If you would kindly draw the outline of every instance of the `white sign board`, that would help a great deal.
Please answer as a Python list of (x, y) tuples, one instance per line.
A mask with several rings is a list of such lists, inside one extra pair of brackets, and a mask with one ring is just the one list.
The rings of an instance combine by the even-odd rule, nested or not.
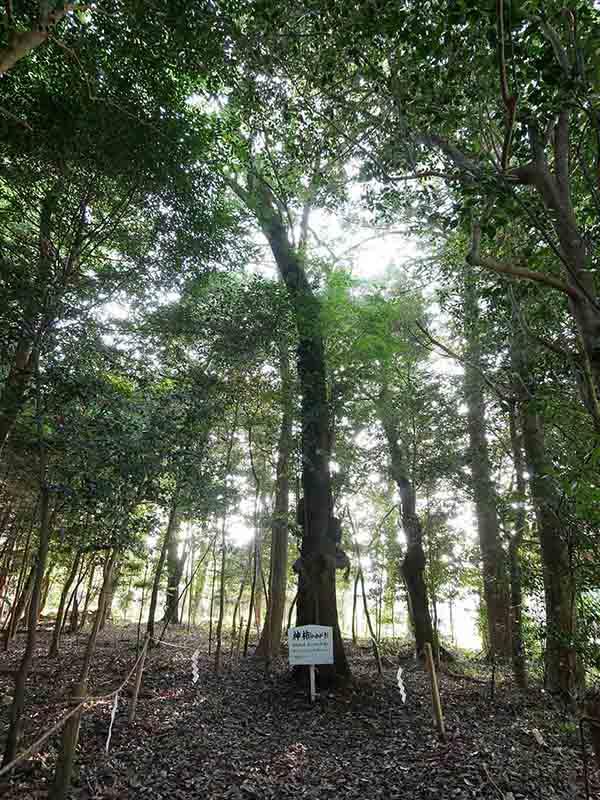
[(303, 665), (334, 664), (333, 647), (333, 627), (314, 625), (305, 625), (300, 627), (290, 628), (288, 632), (289, 662), (291, 666)]

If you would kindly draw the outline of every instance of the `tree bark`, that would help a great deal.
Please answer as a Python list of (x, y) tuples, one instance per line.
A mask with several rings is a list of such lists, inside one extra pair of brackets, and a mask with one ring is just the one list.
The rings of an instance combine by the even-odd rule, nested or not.
[(323, 665), (318, 676), (324, 685), (338, 678), (346, 679), (350, 673), (338, 623), (335, 572), (335, 541), (332, 523), (332, 499), (329, 460), (329, 437), (330, 433), (325, 361), (320, 304), (309, 283), (304, 269), (302, 254), (291, 245), (275, 199), (267, 184), (258, 177), (253, 177), (249, 192), (233, 181), (230, 185), (256, 215), (262, 230), (269, 243), (292, 305), (299, 336), (297, 364), (301, 392), (302, 444), (302, 481), (304, 493), (304, 532), (301, 549), (301, 567), (298, 582), (297, 620), (299, 625), (319, 624), (332, 627), (334, 639), (334, 666)]
[(82, 556), (82, 550), (77, 550), (73, 563), (64, 583), (61, 594), (56, 618), (54, 626), (52, 639), (48, 654), (49, 658), (58, 656), (59, 650), (60, 638), (66, 606), (66, 604), (70, 589), (77, 576)]
[[(90, 632), (78, 681), (74, 689), (72, 699), (76, 704), (87, 694), (87, 684), (91, 665), (94, 654), (102, 620), (105, 616), (106, 605), (113, 577), (113, 571), (118, 552), (116, 548), (108, 554), (104, 567), (103, 583), (98, 601), (98, 608), (92, 628)], [(62, 732), (61, 747), (56, 765), (54, 781), (49, 793), (50, 800), (65, 800), (70, 792), (71, 778), (79, 734), (81, 710), (66, 722)]]
[(225, 595), (226, 591), (225, 586), (226, 552), (226, 515), (224, 512), (223, 516), (221, 534), (221, 556), (220, 579), (219, 602), (219, 612), (216, 629), (215, 660), (215, 673), (219, 673), (221, 661), (222, 643), (222, 633), (225, 609)]
[(269, 587), (269, 604), (264, 627), (255, 654), (270, 662), (280, 651), (286, 595), (288, 560), (289, 469), (290, 456), (292, 448), (292, 434), (293, 412), (291, 401), (291, 381), (288, 356), (286, 348), (283, 344), (280, 348), (280, 364), (282, 403), (282, 418), (279, 438), (274, 507), (271, 529), (271, 549)]
[[(112, 568), (111, 578), (106, 595), (105, 593), (102, 615), (100, 622), (100, 631), (103, 631), (107, 622), (112, 620), (112, 606), (114, 597), (121, 575), (121, 571), (122, 563), (115, 563)], [(74, 632), (78, 626), (79, 611), (78, 610), (78, 595), (76, 591), (74, 605), (74, 616), (71, 621), (70, 628), (71, 632)]]
[(29, 603), (34, 585), (37, 568), (37, 563), (34, 563), (29, 572), (27, 579), (16, 596), (14, 606), (8, 624), (6, 632), (5, 649), (7, 648), (9, 641), (13, 639), (16, 633), (22, 617)]
[(515, 407), (513, 403), (509, 411), (509, 419), (511, 446), (514, 466), (518, 505), (515, 515), (514, 533), (509, 544), (509, 560), (511, 595), (511, 626), (512, 660), (513, 675), (517, 686), (523, 689), (527, 688), (527, 670), (522, 621), (523, 599), (520, 557), (520, 550), (526, 527), (526, 513), (525, 509), (526, 493), (526, 486), (521, 437), (518, 430)]
[(16, 352), (0, 398), (0, 454), (1, 454), (16, 421), (19, 412), (23, 405), (28, 387), (31, 381), (32, 374), (35, 357), (32, 346), (24, 340), (18, 343)]
[(169, 619), (172, 624), (180, 624), (179, 601), (180, 585), (187, 557), (186, 551), (179, 555), (180, 538), (179, 535), (179, 525), (176, 525), (168, 542), (167, 551), (167, 588), (165, 610), (165, 619)]
[(464, 386), (467, 414), (472, 489), (476, 512), (478, 534), (483, 570), (484, 595), (486, 604), (489, 641), (492, 656), (510, 656), (512, 651), (510, 636), (510, 603), (506, 555), (502, 547), (495, 492), (491, 475), (491, 468), (486, 431), (485, 402), (483, 380), (480, 368), (481, 358), (477, 297), (471, 281), (467, 279), (464, 298), (466, 344), (468, 357), (465, 361), (464, 372)]
[(515, 384), (520, 387), (519, 402), (523, 440), (529, 476), (529, 484), (536, 515), (541, 552), (545, 594), (546, 624), (545, 678), (548, 691), (566, 696), (570, 696), (577, 686), (577, 656), (574, 644), (576, 628), (576, 588), (571, 564), (569, 538), (560, 516), (560, 496), (556, 487), (551, 461), (547, 453), (542, 417), (539, 412), (527, 343), (523, 336), (518, 336), (513, 344), (512, 351), (513, 368), (517, 377)]
[(177, 510), (177, 506), (175, 500), (173, 502), (167, 526), (155, 572), (153, 581), (147, 626), (147, 634), (152, 642), (154, 637), (156, 612), (161, 579), (170, 539), (174, 530), (178, 523)]
[(434, 634), (429, 607), (428, 595), (424, 572), (426, 564), (421, 523), (416, 512), (416, 497), (400, 441), (389, 391), (385, 385), (381, 390), (377, 404), (379, 416), (385, 433), (389, 453), (392, 476), (398, 488), (400, 499), (402, 526), (406, 537), (406, 551), (401, 567), (409, 598), (409, 608), (412, 620), (417, 655), (424, 659), (424, 648), (426, 641), (435, 646)]
[(36, 558), (35, 571), (31, 599), (29, 607), (29, 623), (25, 650), (15, 677), (14, 694), (9, 716), (9, 723), (3, 765), (8, 764), (13, 760), (16, 754), (21, 735), (21, 720), (25, 703), (25, 688), (32, 662), (37, 638), (37, 620), (43, 580), (45, 572), (49, 547), (50, 535), (49, 492), (44, 478), (41, 485), (41, 502), (39, 543)]

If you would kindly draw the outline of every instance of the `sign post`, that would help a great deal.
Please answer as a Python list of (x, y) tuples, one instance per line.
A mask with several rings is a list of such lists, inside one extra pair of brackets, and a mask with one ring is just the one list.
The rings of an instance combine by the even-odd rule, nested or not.
[(291, 666), (309, 666), (310, 696), (311, 703), (315, 701), (316, 697), (315, 665), (322, 664), (334, 664), (333, 647), (333, 627), (318, 625), (305, 625), (294, 628), (290, 628), (288, 632), (289, 662)]

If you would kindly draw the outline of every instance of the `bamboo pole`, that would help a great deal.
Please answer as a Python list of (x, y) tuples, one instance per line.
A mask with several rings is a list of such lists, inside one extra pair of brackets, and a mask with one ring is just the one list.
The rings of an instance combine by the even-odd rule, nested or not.
[(432, 702), (434, 719), (440, 739), (444, 742), (447, 740), (446, 735), (444, 720), (439, 691), (431, 643), (426, 642), (424, 646), (425, 658), (430, 680)]

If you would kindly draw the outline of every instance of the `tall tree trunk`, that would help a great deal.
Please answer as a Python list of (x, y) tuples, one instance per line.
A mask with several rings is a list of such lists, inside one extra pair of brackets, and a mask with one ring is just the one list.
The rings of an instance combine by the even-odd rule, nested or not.
[[(227, 550), (226, 535), (227, 507), (225, 507), (223, 514), (221, 534), (221, 562), (220, 579), (219, 612), (216, 631), (215, 664), (215, 672), (219, 673), (222, 648), (222, 634), (225, 610), (225, 597), (226, 591), (225, 582), (226, 554)], [(231, 467), (231, 459), (235, 435), (237, 428), (239, 408), (239, 404), (236, 402), (233, 422), (230, 434), (225, 465), (225, 480), (224, 493), (227, 494), (227, 482)]]
[(464, 373), (464, 387), (466, 404), (472, 488), (476, 512), (477, 525), (483, 572), (484, 591), (490, 648), (493, 656), (511, 656), (511, 650), (510, 601), (506, 555), (502, 547), (495, 492), (492, 479), (486, 428), (484, 388), (481, 370), (481, 347), (479, 337), (479, 317), (476, 292), (471, 280), (467, 278), (464, 297), (466, 348), (468, 357), (465, 362)]
[[(107, 622), (112, 620), (112, 606), (114, 597), (121, 575), (121, 571), (122, 563), (117, 563), (113, 565), (110, 583), (104, 598), (102, 616), (100, 622), (100, 631), (103, 631)], [(74, 606), (74, 616), (71, 622), (71, 632), (76, 631), (78, 624), (78, 596), (76, 592)]]
[(9, 641), (14, 638), (20, 622), (29, 603), (33, 590), (37, 568), (37, 562), (34, 562), (30, 569), (28, 576), (19, 593), (15, 598), (15, 601), (6, 632), (5, 650)]
[(216, 539), (212, 546), (212, 572), (211, 591), (209, 611), (209, 632), (208, 653), (210, 657), (212, 651), (213, 629), (213, 619), (216, 581), (217, 569)]
[(56, 618), (54, 626), (52, 639), (48, 654), (49, 657), (57, 657), (59, 649), (60, 638), (66, 606), (66, 604), (70, 589), (77, 576), (82, 556), (82, 550), (77, 550), (73, 563), (64, 583), (61, 594)]
[(167, 588), (165, 610), (165, 619), (167, 619), (173, 624), (180, 624), (179, 602), (180, 585), (187, 557), (187, 553), (185, 549), (183, 553), (179, 556), (180, 539), (179, 532), (180, 526), (176, 525), (169, 540), (167, 550)]
[(168, 548), (170, 539), (178, 523), (177, 507), (175, 499), (173, 503), (155, 571), (152, 588), (147, 626), (147, 635), (153, 640), (155, 629), (155, 621), (159, 592), (162, 575)]
[(192, 611), (192, 624), (195, 625), (198, 623), (198, 615), (201, 610), (201, 605), (203, 601), (203, 598), (209, 566), (209, 560), (205, 559), (204, 563), (196, 571), (194, 594), (194, 603)]
[(359, 563), (357, 570), (354, 581), (353, 590), (352, 622), (351, 626), (352, 630), (352, 641), (355, 646), (357, 643), (357, 629), (356, 625), (357, 621), (356, 617), (357, 615), (357, 605), (358, 585), (360, 577), (360, 565)]
[(511, 445), (515, 474), (515, 479), (518, 505), (515, 514), (514, 532), (509, 545), (509, 555), (511, 598), (511, 624), (512, 656), (513, 676), (518, 687), (527, 688), (527, 673), (525, 647), (523, 637), (522, 614), (523, 599), (520, 558), (520, 549), (526, 526), (526, 512), (525, 508), (526, 494), (525, 474), (521, 438), (518, 429), (514, 403), (509, 410), (509, 418)]
[(40, 601), (38, 609), (38, 622), (42, 615), (48, 599), (52, 582), (52, 577), (54, 569), (54, 564), (50, 563), (44, 577)]
[(249, 604), (247, 624), (244, 639), (243, 656), (246, 657), (249, 645), (255, 599), (256, 588), (258, 576), (258, 567), (256, 553), (256, 548), (253, 543), (251, 544), (252, 550), (250, 557), (252, 566), (252, 578), (251, 582)]
[[(35, 511), (31, 517), (31, 523), (28, 532), (22, 557), (13, 600), (13, 605), (9, 612), (5, 633), (4, 650), (8, 649), (9, 642), (13, 637), (21, 615), (26, 604), (29, 593), (23, 594), (23, 582), (25, 579), (25, 574), (28, 564), (28, 559), (31, 541), (37, 513), (37, 504)], [(27, 582), (33, 581), (33, 577), (35, 573), (35, 565), (30, 570)]]
[(92, 598), (92, 594), (97, 564), (94, 556), (93, 555), (89, 568), (89, 578), (87, 583), (83, 607), (78, 628), (80, 632), (85, 625), (88, 617), (90, 603)]
[(300, 625), (314, 623), (331, 626), (334, 638), (334, 666), (322, 665), (319, 676), (324, 684), (350, 675), (338, 622), (335, 573), (335, 533), (332, 523), (332, 499), (329, 460), (329, 438), (330, 432), (325, 359), (320, 304), (309, 283), (303, 266), (303, 254), (291, 245), (275, 199), (267, 184), (258, 177), (253, 177), (249, 192), (231, 180), (230, 185), (255, 214), (268, 241), (292, 304), (299, 337), (297, 364), (301, 392), (302, 444), (302, 479), (304, 494), (304, 532), (301, 549), (301, 567), (298, 583), (297, 617)]
[(222, 633), (225, 609), (225, 579), (226, 557), (226, 514), (224, 513), (222, 522), (221, 539), (221, 557), (220, 580), (219, 605), (219, 613), (216, 630), (215, 659), (215, 672), (218, 673), (220, 669), (222, 646)]
[(278, 447), (278, 455), (273, 516), (271, 528), (271, 549), (269, 587), (269, 605), (265, 623), (257, 649), (256, 654), (270, 662), (279, 652), (283, 625), (287, 583), (289, 490), (289, 468), (292, 445), (292, 433), (293, 411), (291, 403), (291, 385), (289, 363), (286, 349), (284, 344), (280, 349), (280, 364), (282, 403), (282, 417)]
[(25, 702), (25, 688), (32, 662), (37, 639), (37, 620), (43, 580), (46, 568), (50, 537), (49, 493), (47, 484), (44, 477), (41, 483), (41, 507), (40, 530), (38, 549), (36, 557), (35, 572), (29, 609), (29, 623), (25, 650), (15, 677), (13, 701), (9, 714), (9, 723), (3, 765), (10, 763), (15, 757), (21, 735), (21, 720)]
[(395, 419), (389, 390), (384, 386), (381, 391), (378, 401), (378, 411), (387, 441), (390, 458), (392, 476), (398, 488), (400, 499), (402, 524), (407, 543), (405, 555), (401, 567), (409, 598), (409, 608), (412, 619), (417, 656), (424, 658), (424, 645), (428, 642), (435, 648), (435, 640), (429, 607), (427, 587), (424, 574), (426, 562), (423, 546), (423, 535), (421, 523), (416, 512), (416, 496), (407, 466), (407, 461), (399, 440), (399, 433)]
[(535, 509), (541, 552), (545, 593), (546, 631), (545, 669), (546, 687), (550, 692), (569, 696), (577, 686), (577, 656), (574, 644), (576, 628), (576, 589), (572, 569), (568, 534), (560, 517), (560, 496), (555, 483), (552, 464), (547, 452), (542, 418), (539, 412), (529, 354), (529, 348), (524, 335), (517, 333), (512, 349), (512, 360), (517, 379), (516, 383), (520, 388), (519, 401), (522, 431), (531, 495)]

